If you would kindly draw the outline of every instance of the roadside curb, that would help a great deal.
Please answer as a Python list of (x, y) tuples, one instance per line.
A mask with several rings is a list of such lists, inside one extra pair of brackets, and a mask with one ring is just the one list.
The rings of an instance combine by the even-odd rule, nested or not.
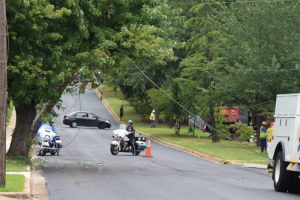
[(46, 180), (44, 176), (42, 176), (41, 169), (36, 169), (32, 171), (31, 184), (31, 199), (34, 200), (48, 200), (48, 194), (46, 186)]
[[(248, 163), (241, 163), (237, 162), (229, 161), (222, 159), (210, 156), (206, 154), (201, 153), (191, 149), (187, 148), (174, 144), (169, 143), (162, 140), (154, 136), (150, 136), (140, 131), (136, 131), (138, 134), (143, 135), (149, 137), (151, 137), (153, 141), (164, 146), (178, 150), (192, 155), (206, 160), (220, 164), (226, 164), (233, 165), (250, 168), (255, 168), (266, 169), (266, 167), (267, 166), (263, 165)], [(94, 91), (101, 100), (102, 98), (102, 101), (104, 105), (110, 114), (111, 114), (115, 121), (119, 123), (120, 124), (122, 123), (117, 115), (111, 108), (108, 104), (104, 97), (102, 97), (101, 93), (97, 90), (99, 89), (94, 89)]]
[[(33, 168), (31, 168), (31, 181), (30, 185), (31, 189), (31, 200), (48, 200), (47, 182), (46, 181), (45, 177), (42, 174), (41, 164), (36, 164), (38, 165)], [(31, 158), (33, 160), (37, 159), (37, 153), (36, 146), (34, 145), (32, 145)]]
[(102, 96), (98, 89), (94, 89), (94, 91), (101, 100), (104, 105), (109, 112), (117, 123), (121, 124), (122, 122), (117, 115), (112, 109), (107, 102)]

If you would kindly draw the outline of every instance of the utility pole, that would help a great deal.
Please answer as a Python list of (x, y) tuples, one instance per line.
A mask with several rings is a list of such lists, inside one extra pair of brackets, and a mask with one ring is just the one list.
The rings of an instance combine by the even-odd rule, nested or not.
[(7, 43), (6, 34), (7, 28), (6, 13), (5, 0), (0, 0), (0, 188), (5, 186), (6, 164), (6, 110), (7, 102), (6, 98), (7, 88)]

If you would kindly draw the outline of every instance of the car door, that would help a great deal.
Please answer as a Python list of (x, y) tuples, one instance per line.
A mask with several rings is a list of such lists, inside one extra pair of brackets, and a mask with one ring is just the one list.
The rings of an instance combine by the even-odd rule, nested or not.
[(83, 126), (87, 126), (88, 122), (88, 113), (83, 112), (79, 112), (78, 114), (77, 112), (76, 119), (77, 123), (78, 121), (78, 125)]
[(94, 114), (92, 113), (88, 113), (88, 126), (96, 127), (100, 126), (99, 125), (98, 117)]

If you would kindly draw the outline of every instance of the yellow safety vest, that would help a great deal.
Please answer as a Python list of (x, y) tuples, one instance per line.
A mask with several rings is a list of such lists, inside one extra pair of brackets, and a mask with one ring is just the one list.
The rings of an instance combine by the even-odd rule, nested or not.
[(266, 138), (266, 132), (262, 131), (263, 125), (260, 129), (260, 138)]
[(150, 120), (155, 120), (155, 116), (154, 113), (151, 113), (150, 118)]
[(268, 142), (271, 142), (272, 141), (273, 133), (273, 127), (271, 127), (267, 130), (267, 134)]

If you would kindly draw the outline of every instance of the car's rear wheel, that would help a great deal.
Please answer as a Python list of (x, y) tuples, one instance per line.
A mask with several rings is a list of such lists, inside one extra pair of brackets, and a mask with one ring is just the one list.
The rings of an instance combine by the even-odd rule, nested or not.
[(75, 121), (73, 121), (71, 125), (73, 128), (76, 128), (78, 125), (79, 124)]

